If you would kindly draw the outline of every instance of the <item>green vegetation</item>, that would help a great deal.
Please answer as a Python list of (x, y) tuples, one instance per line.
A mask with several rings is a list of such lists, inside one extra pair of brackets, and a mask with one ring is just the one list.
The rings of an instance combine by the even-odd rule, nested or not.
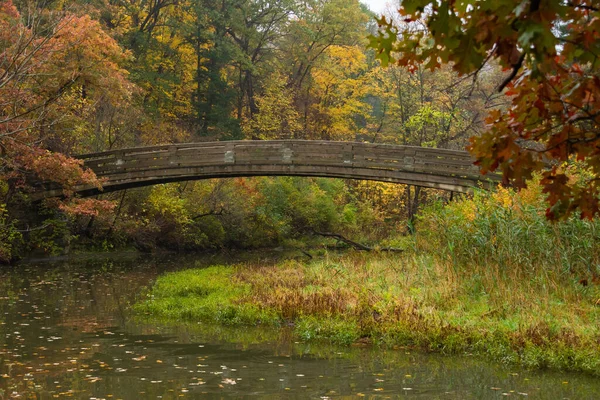
[(533, 184), (519, 195), (504, 189), (494, 193), (477, 193), (473, 199), (464, 198), (446, 205), (436, 204), (424, 210), (417, 224), (417, 235), (398, 240), (407, 248), (403, 254), (352, 253), (340, 256), (328, 255), (310, 262), (286, 261), (274, 266), (248, 265), (222, 266), (172, 273), (159, 278), (147, 298), (135, 307), (139, 311), (162, 317), (230, 324), (293, 324), (295, 336), (303, 340), (325, 340), (337, 343), (374, 343), (386, 346), (410, 346), (449, 354), (476, 353), (502, 362), (519, 364), (534, 368), (548, 367), (597, 373), (600, 369), (598, 342), (600, 338), (600, 293), (598, 274), (600, 251), (597, 223), (573, 218), (557, 224), (547, 222), (540, 201), (540, 186)]
[[(358, 183), (346, 184), (342, 180), (318, 178), (260, 177), (252, 179), (240, 178), (235, 179), (202, 181), (191, 183), (160, 185), (125, 194), (120, 214), (116, 216), (109, 213), (94, 217), (91, 225), (90, 218), (71, 219), (73, 230), (86, 233), (80, 236), (79, 243), (86, 245), (104, 242), (116, 248), (126, 245), (131, 245), (143, 251), (162, 249), (181, 251), (213, 250), (223, 248), (253, 248), (286, 246), (301, 247), (315, 238), (312, 231), (332, 231), (342, 233), (358, 240), (376, 241), (387, 235), (390, 227), (403, 218), (403, 214), (393, 215), (392, 203), (370, 201), (366, 198), (369, 191), (386, 191), (393, 195), (402, 194), (404, 188), (398, 185), (369, 183)], [(402, 208), (402, 204), (393, 204), (393, 208)]]
[[(458, 5), (438, 6), (427, 0), (404, 1), (400, 19), (395, 11), (376, 24), (375, 15), (357, 0), (284, 0), (273, 2), (254, 0), (206, 0), (103, 2), (72, 0), (66, 8), (62, 2), (31, 2), (8, 0), (0, 4), (0, 124), (0, 262), (8, 263), (34, 252), (50, 255), (65, 253), (71, 248), (195, 251), (209, 249), (270, 247), (307, 239), (308, 231), (329, 229), (370, 245), (403, 228), (431, 198), (448, 198), (438, 191), (337, 181), (274, 179), (269, 178), (175, 184), (104, 194), (94, 199), (73, 197), (73, 187), (80, 184), (101, 185), (101, 181), (70, 155), (147, 145), (235, 139), (308, 139), (356, 141), (461, 149), (471, 142), (483, 170), (499, 169), (518, 186), (548, 159), (557, 160), (556, 168), (543, 171), (542, 183), (553, 206), (547, 216), (558, 218), (578, 209), (588, 218), (599, 212), (598, 104), (598, 70), (590, 56), (599, 45), (597, 8), (551, 0), (546, 8), (533, 1), (529, 9), (518, 0), (489, 1), (481, 8)], [(62, 186), (65, 197), (32, 205), (30, 194), (41, 182)], [(566, 178), (568, 156), (577, 156), (583, 173), (574, 181)], [(463, 22), (469, 20), (464, 29), (449, 29)], [(496, 90), (507, 86), (508, 97)], [(501, 68), (514, 69), (507, 78)], [(473, 73), (473, 79), (464, 79), (460, 74)], [(382, 67), (393, 58), (400, 63)], [(555, 56), (559, 46), (565, 58)], [(414, 24), (432, 29), (413, 29)]]
[(187, 320), (198, 320), (219, 323), (227, 325), (252, 324), (264, 322), (270, 324), (278, 323), (277, 315), (269, 309), (262, 309), (256, 304), (245, 302), (239, 302), (241, 298), (249, 295), (251, 287), (247, 284), (232, 284), (233, 272), (231, 268), (214, 266), (199, 270), (194, 269), (165, 275), (158, 280), (153, 289), (151, 299), (145, 303), (143, 309), (151, 313), (167, 315), (175, 318)]

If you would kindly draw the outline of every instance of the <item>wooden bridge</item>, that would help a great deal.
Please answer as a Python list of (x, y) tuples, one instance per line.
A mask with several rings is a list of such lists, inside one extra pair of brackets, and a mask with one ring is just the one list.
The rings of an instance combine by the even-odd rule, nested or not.
[[(367, 143), (295, 140), (268, 140), (262, 141), (229, 141), (176, 144), (122, 149), (78, 156), (84, 161), (84, 166), (93, 170), (99, 178), (104, 179), (103, 191), (107, 192), (170, 182), (215, 178), (261, 176), (309, 176), (371, 180), (397, 183), (462, 192), (467, 192), (477, 185), (491, 186), (498, 182), (499, 178), (495, 175), (482, 176), (468, 153), (463, 151)], [(63, 193), (61, 188), (43, 185), (32, 197), (38, 199), (59, 196)], [(80, 186), (74, 190), (83, 197), (97, 194), (102, 192), (93, 186)]]

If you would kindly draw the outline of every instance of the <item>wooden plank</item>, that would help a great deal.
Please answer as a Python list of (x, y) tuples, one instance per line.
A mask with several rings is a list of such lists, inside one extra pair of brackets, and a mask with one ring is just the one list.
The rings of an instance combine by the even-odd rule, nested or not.
[(447, 166), (463, 168), (471, 168), (475, 167), (472, 163), (468, 162), (457, 161), (451, 160), (438, 160), (434, 161), (419, 159), (417, 157), (414, 161), (414, 165), (435, 166)]
[(376, 157), (360, 156), (356, 156), (352, 159), (357, 162), (381, 162), (400, 163), (404, 163), (406, 157), (404, 156), (396, 158), (386, 157)]
[(408, 153), (412, 153), (410, 149), (408, 150), (403, 148), (393, 149), (375, 149), (360, 147), (362, 148), (353, 148), (353, 153), (357, 156), (366, 156), (389, 157), (402, 157)]

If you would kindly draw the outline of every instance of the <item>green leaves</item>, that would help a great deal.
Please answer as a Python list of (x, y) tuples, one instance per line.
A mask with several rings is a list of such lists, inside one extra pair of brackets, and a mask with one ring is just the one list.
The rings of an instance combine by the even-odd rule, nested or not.
[(380, 29), (377, 35), (368, 35), (369, 43), (369, 47), (376, 49), (376, 58), (381, 61), (381, 65), (385, 67), (394, 62), (395, 60), (392, 55), (392, 51), (397, 40), (397, 29), (392, 25), (392, 21), (387, 21), (383, 15), (380, 19), (376, 19)]
[(423, 12), (425, 8), (430, 2), (426, 0), (403, 0), (401, 4), (401, 10), (408, 15), (418, 14)]

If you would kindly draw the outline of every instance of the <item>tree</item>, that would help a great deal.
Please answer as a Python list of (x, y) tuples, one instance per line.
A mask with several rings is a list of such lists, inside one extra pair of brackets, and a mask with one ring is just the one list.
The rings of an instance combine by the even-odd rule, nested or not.
[(136, 132), (136, 144), (190, 141), (189, 125), (194, 125), (195, 117), (192, 102), (196, 92), (194, 75), (196, 67), (197, 46), (204, 44), (189, 40), (192, 32), (197, 32), (196, 20), (192, 2), (163, 0), (113, 1), (102, 9), (107, 26), (119, 36), (122, 45), (130, 50), (133, 56), (128, 66), (131, 78), (142, 91), (144, 118)]
[[(277, 1), (263, 0), (243, 0), (236, 3), (231, 12), (227, 32), (236, 46), (237, 50), (237, 103), (237, 120), (242, 121), (245, 109), (248, 118), (252, 119), (254, 114), (258, 112), (258, 107), (256, 103), (255, 93), (261, 76), (268, 76), (275, 71), (269, 70), (276, 52), (273, 45), (284, 32), (295, 10), (296, 0), (281, 0)], [(270, 84), (270, 78), (266, 84)]]
[(85, 149), (81, 145), (89, 142), (90, 131), (76, 128), (83, 125), (97, 102), (129, 101), (133, 89), (127, 78), (127, 73), (118, 65), (126, 60), (127, 56), (113, 39), (104, 32), (98, 23), (86, 15), (80, 16), (67, 12), (54, 12), (36, 8), (29, 10), (26, 20), (9, 0), (0, 4), (0, 179), (19, 185), (23, 182), (25, 173), (32, 173), (39, 178), (60, 183), (67, 191), (73, 185), (84, 182), (99, 184), (94, 174), (81, 168), (81, 163), (62, 154)]
[(246, 136), (261, 139), (289, 139), (296, 138), (302, 127), (299, 114), (294, 107), (292, 90), (287, 87), (285, 78), (275, 72), (271, 77), (270, 81), (266, 83), (263, 94), (256, 96), (255, 104), (259, 112), (254, 113), (252, 118), (244, 124)]
[[(578, 210), (582, 217), (591, 218), (600, 214), (600, 36), (600, 7), (593, 0), (490, 0), (475, 2), (461, 2), (418, 0), (404, 0), (399, 10), (403, 23), (394, 23), (384, 18), (379, 20), (380, 31), (369, 39), (383, 64), (394, 62), (413, 71), (422, 65), (433, 70), (440, 68), (442, 63), (451, 63), (453, 69), (462, 75), (478, 76), (492, 62), (497, 62), (508, 73), (497, 89), (510, 98), (511, 103), (507, 113), (493, 108), (487, 115), (487, 130), (480, 136), (472, 138), (469, 148), (477, 158), (477, 162), (483, 173), (499, 169), (503, 173), (504, 183), (523, 188), (536, 171), (542, 175), (542, 183), (550, 205), (547, 211), (548, 218), (560, 218)], [(575, 167), (582, 172), (576, 177), (570, 176), (567, 171)]]
[(367, 89), (366, 74), (367, 66), (361, 46), (348, 46), (332, 45), (326, 49), (319, 61), (314, 64), (310, 74), (311, 88), (310, 93), (311, 97), (310, 106), (305, 112), (305, 119), (304, 124), (308, 128), (306, 133), (310, 132), (309, 138), (313, 139), (317, 138), (329, 140), (354, 140), (361, 131), (363, 122), (371, 111), (371, 107), (364, 100)]
[(369, 102), (373, 104), (374, 111), (368, 123), (369, 133), (363, 138), (372, 142), (382, 142), (421, 146), (447, 148), (464, 148), (468, 141), (468, 136), (481, 134), (485, 109), (495, 97), (491, 80), (493, 70), (485, 74), (476, 82), (458, 78), (457, 74), (447, 65), (435, 71), (430, 71), (419, 65), (413, 73), (400, 66), (390, 66), (383, 68), (376, 66), (369, 73), (370, 77)]
[[(315, 93), (313, 70), (326, 65), (332, 58), (333, 53), (329, 50), (336, 46), (338, 50), (351, 50), (356, 46), (364, 46), (367, 24), (369, 15), (361, 6), (358, 0), (305, 0), (300, 2), (295, 18), (291, 20), (286, 33), (278, 45), (282, 52), (284, 64), (282, 68), (288, 76), (288, 86), (294, 90), (294, 101), (303, 121), (303, 137), (314, 139), (322, 137), (332, 137), (327, 133), (314, 130), (320, 128), (319, 124), (312, 127), (315, 108), (323, 99), (322, 94)], [(354, 51), (348, 51), (348, 57), (355, 57)]]

